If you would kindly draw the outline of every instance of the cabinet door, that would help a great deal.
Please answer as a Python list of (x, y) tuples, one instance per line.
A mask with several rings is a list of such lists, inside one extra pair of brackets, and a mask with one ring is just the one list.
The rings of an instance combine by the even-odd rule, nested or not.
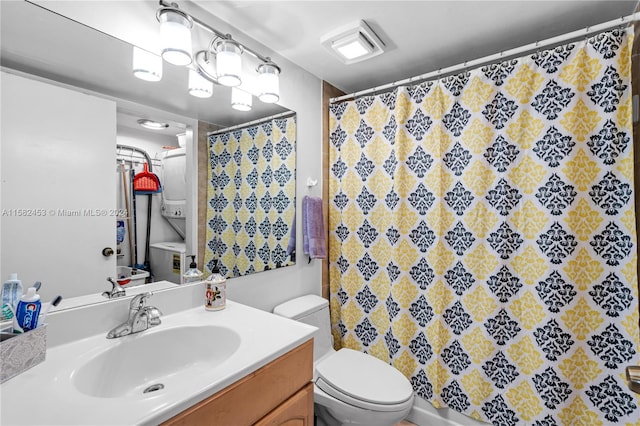
[(256, 426), (313, 426), (314, 422), (314, 410), (313, 406), (314, 402), (313, 387), (313, 383), (310, 383), (256, 423)]

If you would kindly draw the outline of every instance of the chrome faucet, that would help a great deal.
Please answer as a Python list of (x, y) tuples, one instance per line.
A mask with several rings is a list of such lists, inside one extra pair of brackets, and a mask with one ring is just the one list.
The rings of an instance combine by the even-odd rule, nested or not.
[(112, 289), (110, 292), (106, 291), (102, 293), (102, 296), (106, 297), (110, 299), (121, 297), (125, 296), (126, 294), (125, 289), (119, 285), (117, 283), (113, 278), (109, 277), (107, 279), (112, 285)]
[(162, 314), (158, 308), (146, 305), (147, 299), (153, 294), (149, 292), (137, 295), (130, 301), (129, 315), (127, 321), (117, 326), (108, 332), (107, 337), (108, 339), (121, 337), (127, 335), (137, 333), (161, 324), (160, 318)]

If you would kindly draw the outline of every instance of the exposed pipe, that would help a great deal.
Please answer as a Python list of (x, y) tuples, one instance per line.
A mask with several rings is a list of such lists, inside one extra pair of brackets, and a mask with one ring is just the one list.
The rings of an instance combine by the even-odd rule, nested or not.
[(142, 149), (133, 146), (118, 144), (116, 146), (117, 149), (126, 149), (142, 154), (145, 158), (146, 161), (148, 165), (148, 171), (152, 173), (152, 161), (150, 157), (146, 151)]
[[(148, 194), (148, 198), (147, 227), (146, 234), (145, 253), (144, 268), (151, 274), (149, 259), (150, 226), (152, 207), (152, 194)], [(133, 249), (132, 249), (134, 253), (132, 263), (133, 268), (137, 268), (137, 225), (135, 222), (135, 195), (132, 190), (132, 197), (134, 220), (133, 231), (130, 220), (129, 223), (129, 235), (131, 240), (131, 234), (134, 233), (135, 239), (135, 243)], [(146, 151), (140, 148), (128, 145), (117, 144), (116, 147), (118, 150), (127, 149), (133, 152), (137, 152), (144, 156), (147, 163), (149, 172), (152, 172), (152, 162), (150, 157)], [(134, 173), (132, 168), (131, 173), (133, 177)], [(129, 214), (129, 218), (131, 218), (131, 214)], [(128, 208), (128, 201), (127, 203), (127, 210)], [(133, 178), (131, 180), (133, 183)]]
[(335, 103), (344, 100), (381, 92), (400, 86), (412, 83), (419, 83), (424, 81), (438, 79), (464, 70), (470, 68), (485, 65), (504, 60), (508, 58), (522, 55), (555, 45), (587, 37), (613, 28), (640, 21), (640, 11), (636, 13), (580, 30), (575, 31), (505, 51), (466, 62), (413, 77), (353, 93), (330, 99), (330, 103)]

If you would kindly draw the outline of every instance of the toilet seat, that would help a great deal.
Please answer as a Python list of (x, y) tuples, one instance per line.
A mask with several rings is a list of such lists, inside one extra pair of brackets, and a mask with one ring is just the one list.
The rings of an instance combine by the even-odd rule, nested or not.
[(319, 361), (316, 366), (317, 377), (316, 386), (325, 393), (345, 403), (364, 409), (379, 411), (399, 411), (406, 408), (406, 404), (413, 396), (413, 390), (408, 380), (396, 369), (373, 356), (349, 349), (342, 349)]

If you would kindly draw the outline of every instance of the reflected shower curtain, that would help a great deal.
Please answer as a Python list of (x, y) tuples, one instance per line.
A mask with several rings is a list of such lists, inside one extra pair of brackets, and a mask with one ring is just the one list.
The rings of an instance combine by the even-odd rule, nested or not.
[(624, 366), (639, 363), (638, 297), (631, 116), (630, 57), (632, 29), (606, 32), (587, 40), (473, 70), (435, 81), (330, 106), (330, 272), (333, 337), (344, 347), (364, 351), (392, 364), (409, 378), (417, 394), (438, 407), (446, 406), (494, 425), (636, 425), (640, 415), (640, 399), (629, 391), (624, 380)]
[(287, 250), (292, 233), (292, 226), (295, 215), (295, 186), (296, 164), (295, 160), (296, 126), (296, 116), (271, 119), (259, 124), (209, 136), (209, 156), (210, 164), (208, 175), (206, 244), (204, 261), (208, 272), (212, 270), (215, 259), (220, 259), (219, 268), (224, 276), (235, 277), (291, 264), (293, 260)]

